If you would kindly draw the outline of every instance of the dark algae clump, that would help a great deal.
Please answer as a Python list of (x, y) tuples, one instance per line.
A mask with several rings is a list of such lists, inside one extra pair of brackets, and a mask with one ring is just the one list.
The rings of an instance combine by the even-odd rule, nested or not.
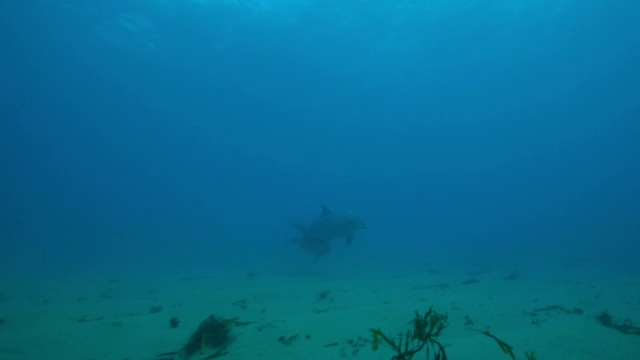
[(323, 290), (325, 291), (320, 291), (316, 296), (316, 301), (314, 302), (327, 301), (331, 301), (332, 299), (330, 295), (331, 295), (331, 290)]
[(603, 311), (595, 317), (598, 322), (602, 325), (606, 327), (612, 328), (625, 334), (640, 335), (640, 327), (638, 326), (632, 321), (628, 319), (618, 320), (620, 319), (614, 319), (614, 317), (607, 312)]
[(189, 340), (183, 349), (186, 357), (190, 357), (197, 352), (203, 350), (207, 347), (214, 349), (225, 349), (234, 339), (231, 335), (231, 326), (235, 320), (227, 320), (221, 319), (213, 315), (212, 315), (203, 321), (195, 332), (191, 336)]
[(596, 320), (602, 325), (606, 327), (613, 327), (614, 323), (613, 318), (608, 312), (602, 312), (596, 316)]
[(173, 317), (169, 320), (169, 327), (172, 328), (177, 328), (179, 326), (180, 322), (179, 318)]
[[(225, 355), (227, 352), (227, 347), (236, 339), (231, 333), (231, 328), (236, 322), (236, 318), (227, 320), (211, 314), (208, 318), (201, 322), (199, 326), (180, 351), (159, 354), (156, 358), (158, 360), (168, 360), (189, 359), (197, 353), (201, 353), (203, 357), (197, 358), (200, 360), (206, 360)], [(210, 351), (211, 354), (207, 355)]]

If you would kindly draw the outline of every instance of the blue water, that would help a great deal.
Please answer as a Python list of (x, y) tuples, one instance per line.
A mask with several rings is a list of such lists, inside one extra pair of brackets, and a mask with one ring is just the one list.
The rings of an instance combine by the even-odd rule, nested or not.
[[(364, 1), (258, 0), (56, 1), (3, 1), (0, 6), (0, 267), (4, 276), (27, 274), (157, 271), (191, 273), (215, 271), (217, 264), (285, 263), (322, 269), (324, 265), (385, 256), (417, 261), (438, 258), (517, 262), (539, 267), (547, 263), (595, 263), (622, 270), (639, 270), (640, 232), (640, 2), (633, 0), (605, 1)], [(366, 221), (369, 229), (357, 233), (351, 247), (336, 241), (332, 253), (315, 261), (301, 249), (284, 245), (295, 233), (288, 225), (291, 220), (314, 221), (322, 204), (355, 213)]]

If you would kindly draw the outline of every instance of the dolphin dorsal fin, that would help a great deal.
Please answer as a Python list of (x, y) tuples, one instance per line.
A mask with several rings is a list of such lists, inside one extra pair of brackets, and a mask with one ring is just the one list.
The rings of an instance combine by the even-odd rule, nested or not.
[(321, 205), (322, 212), (321, 217), (324, 216), (326, 216), (330, 214), (330, 209), (325, 205)]

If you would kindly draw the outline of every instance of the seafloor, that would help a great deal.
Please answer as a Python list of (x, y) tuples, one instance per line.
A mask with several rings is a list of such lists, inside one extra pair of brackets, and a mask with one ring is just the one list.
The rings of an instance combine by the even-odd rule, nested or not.
[[(449, 325), (439, 339), (445, 346), (449, 359), (510, 359), (493, 340), (472, 329), (487, 330), (511, 345), (518, 359), (526, 359), (524, 351), (534, 351), (537, 359), (635, 359), (640, 357), (640, 336), (621, 332), (601, 324), (596, 317), (605, 311), (620, 320), (640, 321), (640, 281), (634, 272), (611, 271), (600, 265), (538, 271), (465, 264), (406, 264), (400, 261), (371, 268), (366, 262), (328, 269), (321, 260), (302, 269), (263, 266), (258, 269), (216, 269), (213, 274), (187, 276), (155, 275), (110, 278), (106, 275), (4, 278), (0, 292), (0, 360), (64, 359), (69, 360), (149, 360), (162, 353), (179, 350), (202, 321), (212, 314), (228, 319), (237, 317), (238, 325), (231, 328), (234, 339), (222, 359), (390, 359), (393, 354), (386, 346), (372, 352), (370, 328), (380, 328), (391, 336), (410, 329), (415, 310), (425, 311), (431, 307), (448, 315)], [(180, 320), (176, 328), (170, 327), (170, 318)], [(197, 360), (212, 354), (206, 352), (192, 357)]]

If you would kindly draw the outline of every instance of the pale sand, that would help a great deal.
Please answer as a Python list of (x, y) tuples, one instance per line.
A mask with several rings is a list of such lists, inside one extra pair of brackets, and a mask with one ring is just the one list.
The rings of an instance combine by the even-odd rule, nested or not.
[[(640, 321), (640, 282), (635, 274), (602, 275), (597, 268), (589, 275), (577, 270), (572, 274), (554, 271), (543, 273), (524, 270), (519, 279), (505, 280), (509, 269), (475, 269), (459, 265), (409, 265), (398, 262), (370, 270), (364, 265), (351, 264), (329, 270), (320, 262), (299, 271), (281, 266), (264, 267), (250, 275), (240, 270), (224, 275), (183, 278), (156, 276), (152, 278), (119, 278), (110, 282), (108, 277), (62, 278), (48, 281), (5, 279), (0, 290), (0, 317), (6, 320), (0, 327), (0, 360), (70, 359), (141, 360), (153, 359), (159, 353), (178, 350), (202, 321), (212, 313), (228, 319), (234, 317), (252, 324), (232, 329), (237, 338), (222, 359), (335, 359), (339, 358), (390, 359), (392, 354), (388, 347), (372, 352), (368, 328), (377, 327), (392, 335), (408, 329), (415, 310), (424, 311), (433, 306), (437, 311), (449, 313), (449, 326), (439, 340), (446, 344), (449, 359), (509, 359), (492, 340), (465, 327), (465, 316), (469, 316), (478, 330), (489, 327), (492, 333), (512, 345), (519, 359), (525, 359), (524, 352), (534, 350), (538, 359), (640, 359), (640, 336), (626, 335), (600, 325), (593, 317), (605, 309), (613, 315)], [(584, 309), (583, 316), (552, 311), (539, 313), (539, 325), (532, 324), (531, 311), (553, 305)], [(279, 337), (298, 336), (289, 346), (278, 342)], [(317, 293), (330, 289), (330, 300), (317, 300)], [(181, 322), (177, 329), (169, 328), (169, 318), (176, 316)], [(162, 306), (160, 313), (149, 313), (152, 306)], [(233, 304), (240, 300), (247, 300), (245, 309)], [(479, 282), (464, 285), (460, 283), (475, 277)]]

